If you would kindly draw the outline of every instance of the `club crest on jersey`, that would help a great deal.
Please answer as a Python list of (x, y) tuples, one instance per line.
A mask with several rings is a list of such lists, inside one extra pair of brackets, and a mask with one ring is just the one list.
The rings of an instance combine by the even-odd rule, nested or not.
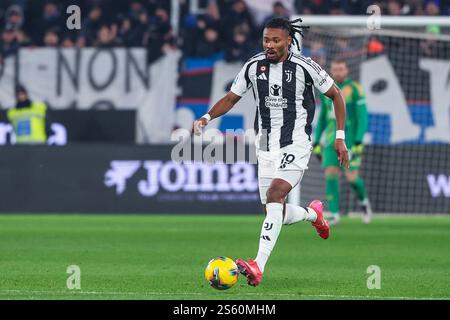
[(292, 81), (292, 77), (293, 73), (292, 70), (285, 70), (286, 80), (287, 83), (290, 83)]

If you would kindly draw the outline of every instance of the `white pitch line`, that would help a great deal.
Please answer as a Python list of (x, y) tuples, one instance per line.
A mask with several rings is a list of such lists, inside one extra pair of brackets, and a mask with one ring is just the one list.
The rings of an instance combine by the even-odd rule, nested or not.
[[(211, 296), (218, 296), (219, 294), (210, 293), (182, 292), (108, 292), (86, 291), (55, 291), (33, 290), (0, 290), (0, 294), (35, 294), (67, 295), (134, 295), (145, 295), (149, 296), (160, 295), (168, 295), (173, 296), (180, 295)], [(281, 293), (237, 293), (238, 295), (251, 296), (269, 296), (280, 297), (284, 296), (299, 297), (333, 298), (344, 299), (379, 299), (402, 300), (450, 300), (450, 297), (400, 297), (382, 296), (344, 295), (322, 294), (313, 295), (307, 294)]]

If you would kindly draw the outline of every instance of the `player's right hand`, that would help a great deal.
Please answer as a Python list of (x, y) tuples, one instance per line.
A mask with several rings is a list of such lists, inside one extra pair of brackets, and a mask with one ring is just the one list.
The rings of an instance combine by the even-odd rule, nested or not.
[(340, 167), (341, 166), (345, 166), (343, 167), (349, 168), (349, 156), (347, 147), (344, 139), (335, 139), (335, 143), (334, 145), (338, 158)]
[(208, 120), (205, 118), (200, 118), (195, 121), (194, 121), (192, 130), (194, 134), (198, 136), (201, 135), (202, 129), (204, 127), (208, 124)]
[(315, 143), (313, 146), (313, 151), (312, 151), (314, 155), (319, 161), (320, 163), (322, 160), (322, 147), (319, 143)]

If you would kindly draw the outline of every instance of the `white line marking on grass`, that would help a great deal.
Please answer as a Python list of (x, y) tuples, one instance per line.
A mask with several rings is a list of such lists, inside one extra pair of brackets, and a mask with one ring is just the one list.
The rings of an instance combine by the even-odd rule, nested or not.
[[(56, 291), (34, 290), (0, 290), (0, 294), (15, 294), (28, 295), (37, 294), (42, 295), (46, 294), (55, 295), (108, 295), (151, 296), (155, 296), (159, 295), (174, 296), (180, 295), (191, 296), (219, 296), (219, 293), (209, 293), (187, 292), (110, 292), (88, 291)], [(236, 293), (237, 295), (250, 296), (259, 296), (288, 297), (318, 298), (356, 299), (375, 299), (408, 300), (449, 300), (450, 297), (403, 297), (381, 296), (348, 295), (320, 294), (313, 295), (309, 294), (281, 293)]]

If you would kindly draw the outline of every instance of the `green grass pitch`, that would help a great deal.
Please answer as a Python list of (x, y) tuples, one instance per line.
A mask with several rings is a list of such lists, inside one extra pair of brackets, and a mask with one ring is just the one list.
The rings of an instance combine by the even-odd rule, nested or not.
[[(0, 215), (0, 299), (409, 299), (450, 298), (450, 217), (439, 216), (401, 217), (376, 217), (371, 225), (363, 225), (358, 218), (344, 218), (341, 224), (333, 228), (329, 240), (319, 238), (309, 223), (302, 222), (289, 226), (284, 226), (263, 278), (262, 284), (256, 288), (248, 286), (241, 275), (237, 285), (225, 291), (219, 291), (210, 287), (203, 278), (203, 270), (212, 257), (223, 255), (234, 259), (252, 257), (256, 254), (263, 216), (211, 215)], [(69, 290), (66, 285), (68, 265), (79, 265), (81, 272), (81, 290)], [(367, 289), (367, 267), (375, 264), (381, 268), (381, 289)]]

